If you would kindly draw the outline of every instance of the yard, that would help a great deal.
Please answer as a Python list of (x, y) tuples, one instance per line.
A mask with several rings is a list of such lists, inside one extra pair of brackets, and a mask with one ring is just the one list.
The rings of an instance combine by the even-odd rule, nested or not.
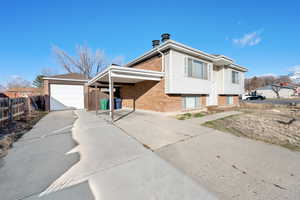
[(242, 136), (257, 140), (263, 141), (269, 143), (279, 145), (288, 148), (292, 150), (300, 150), (300, 113), (299, 108), (295, 107), (293, 108), (286, 106), (279, 106), (275, 107), (271, 106), (261, 106), (255, 107), (256, 106), (240, 108), (241, 114), (227, 117), (213, 121), (207, 122), (204, 125), (208, 127), (217, 129), (221, 131), (228, 132), (238, 136)]

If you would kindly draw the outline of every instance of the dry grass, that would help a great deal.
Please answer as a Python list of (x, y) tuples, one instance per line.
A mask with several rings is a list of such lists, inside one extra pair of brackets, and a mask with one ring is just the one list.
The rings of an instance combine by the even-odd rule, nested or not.
[(239, 109), (244, 113), (242, 114), (228, 117), (213, 121), (207, 122), (204, 125), (211, 128), (214, 128), (221, 131), (231, 133), (237, 136), (241, 136), (270, 143), (279, 145), (289, 149), (294, 150), (300, 151), (300, 112), (296, 113), (291, 112), (291, 109), (284, 107), (273, 109), (266, 109), (266, 107), (258, 109), (257, 107), (251, 109), (243, 107)]
[(180, 120), (184, 120), (193, 118), (197, 118), (202, 117), (208, 114), (204, 113), (205, 112), (199, 112), (197, 113), (188, 113), (180, 114), (176, 116), (176, 119)]

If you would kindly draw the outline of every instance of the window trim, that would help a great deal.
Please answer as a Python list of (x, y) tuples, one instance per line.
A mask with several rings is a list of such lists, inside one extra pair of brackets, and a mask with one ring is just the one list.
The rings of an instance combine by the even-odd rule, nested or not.
[[(186, 56), (185, 67), (185, 76), (188, 78), (200, 79), (203, 80), (210, 81), (211, 77), (211, 68), (210, 70), (211, 66), (210, 67), (211, 63), (198, 58), (197, 58), (190, 56)], [(188, 61), (189, 59), (204, 63), (207, 65), (207, 79), (202, 78), (193, 76), (189, 76), (188, 73), (189, 75), (188, 70)]]
[(228, 96), (226, 96), (226, 104), (229, 105), (234, 105), (234, 97), (230, 95)]
[[(189, 110), (195, 110), (199, 109), (203, 107), (201, 97), (201, 95), (183, 95), (181, 96), (182, 100), (182, 109), (186, 111)], [(195, 102), (195, 107), (191, 108), (187, 108), (186, 105), (186, 98), (194, 98)], [(197, 102), (198, 99), (198, 104)]]
[[(231, 70), (231, 83), (234, 84), (240, 84), (240, 72), (235, 70)], [(237, 73), (237, 82), (234, 82), (233, 75), (235, 73)]]

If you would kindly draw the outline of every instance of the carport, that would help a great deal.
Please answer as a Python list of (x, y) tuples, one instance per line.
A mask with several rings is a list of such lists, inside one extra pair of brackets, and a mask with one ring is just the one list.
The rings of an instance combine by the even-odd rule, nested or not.
[(162, 78), (164, 74), (163, 72), (133, 68), (123, 67), (115, 65), (111, 65), (111, 66), (107, 68), (107, 69), (100, 73), (88, 82), (87, 84), (89, 87), (102, 88), (108, 88), (109, 90), (109, 112), (110, 118), (113, 123), (114, 119), (114, 86), (122, 87), (122, 85), (126, 85), (130, 84), (133, 85), (136, 83), (143, 81), (160, 81)]

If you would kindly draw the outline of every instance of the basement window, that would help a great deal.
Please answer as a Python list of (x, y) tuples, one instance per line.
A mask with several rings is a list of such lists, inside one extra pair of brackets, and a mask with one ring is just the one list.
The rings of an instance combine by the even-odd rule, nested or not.
[(189, 110), (196, 109), (201, 107), (200, 104), (200, 97), (198, 96), (183, 96), (182, 99), (182, 108), (185, 110)]
[(232, 105), (233, 103), (233, 96), (227, 96), (226, 98), (226, 102), (228, 105)]

